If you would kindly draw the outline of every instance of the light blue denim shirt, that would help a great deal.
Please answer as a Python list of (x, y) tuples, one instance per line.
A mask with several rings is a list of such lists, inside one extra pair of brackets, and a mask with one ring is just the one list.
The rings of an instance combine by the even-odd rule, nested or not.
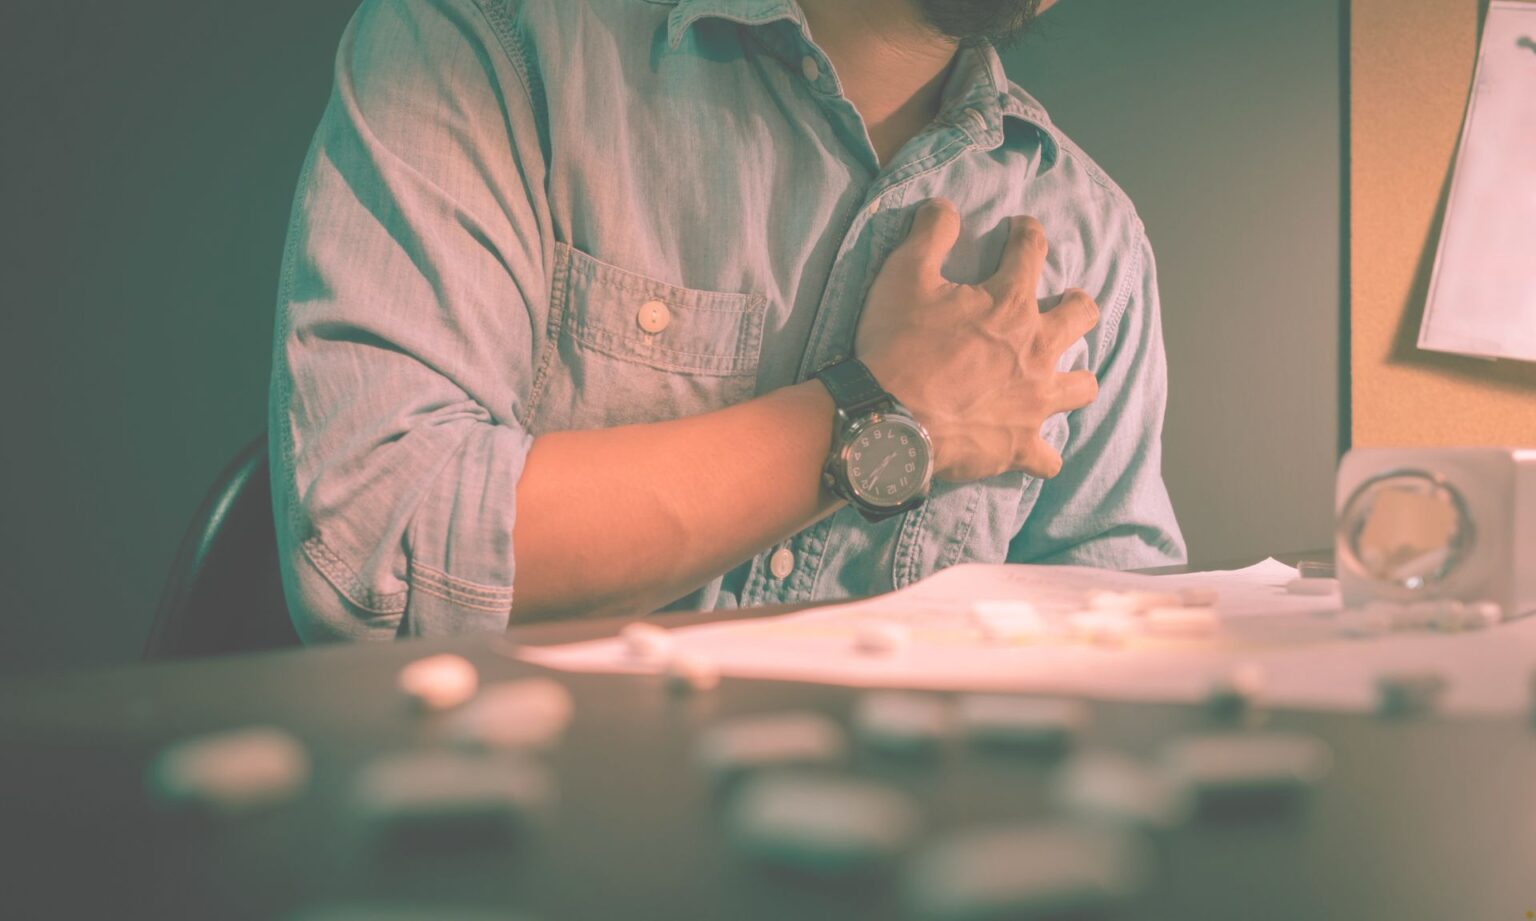
[[(1063, 357), (1062, 368), (1092, 368), (1102, 389), (1091, 407), (1049, 420), (1045, 435), (1064, 454), (1064, 472), (1048, 482), (1015, 473), (968, 485), (939, 483), (923, 508), (873, 526), (846, 508), (787, 541), (794, 567), (781, 578), (769, 570), (774, 546), (670, 606), (704, 608), (824, 599), (891, 591), (961, 561), (1054, 562), (1129, 568), (1181, 562), (1185, 551), (1159, 470), (1166, 376), (1154, 266), (1142, 224), (1124, 194), (1053, 126), (1038, 103), (1008, 81), (991, 47), (962, 50), (947, 80), (939, 117), (884, 165), (793, 0), (366, 0), (339, 45), (333, 92), (300, 178), (281, 276), (270, 418), (274, 496), (285, 582), (295, 622), (306, 640), (503, 630), (515, 615), (514, 493), (531, 443), (540, 433), (664, 420), (718, 409), (799, 381), (850, 349), (864, 296), (884, 257), (906, 236), (916, 206), (937, 195), (956, 202), (966, 226), (945, 271), (953, 282), (978, 282), (995, 271), (1011, 214), (1039, 216), (1052, 244), (1040, 295), (1080, 286), (1099, 300), (1102, 322)], [(640, 328), (641, 305), (663, 302), (671, 322), (658, 333)]]

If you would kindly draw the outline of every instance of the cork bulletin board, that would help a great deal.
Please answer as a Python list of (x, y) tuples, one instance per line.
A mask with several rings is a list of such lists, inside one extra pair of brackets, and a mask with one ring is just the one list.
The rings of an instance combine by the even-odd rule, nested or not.
[(1355, 446), (1497, 444), (1536, 446), (1536, 363), (1486, 360), (1420, 351), (1416, 345), (1474, 66), (1485, 0), (1344, 0), (1350, 3), (1350, 392), (1351, 441)]

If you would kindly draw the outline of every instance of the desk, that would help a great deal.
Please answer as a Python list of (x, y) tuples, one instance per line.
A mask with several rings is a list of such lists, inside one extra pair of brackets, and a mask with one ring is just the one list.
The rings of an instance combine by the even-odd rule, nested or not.
[[(500, 641), (480, 638), (305, 649), (174, 664), (93, 670), (0, 681), (0, 876), (0, 915), (10, 918), (267, 919), (317, 899), (366, 898), (509, 909), (543, 919), (829, 919), (901, 917), (887, 879), (842, 886), (809, 883), (757, 870), (731, 853), (720, 826), (717, 796), (690, 759), (694, 731), (721, 716), (808, 707), (843, 719), (858, 692), (807, 684), (726, 680), (716, 692), (694, 697), (672, 696), (652, 677), (563, 675), (578, 712), (565, 745), (550, 756), (561, 800), (539, 827), (512, 848), (401, 856), (378, 853), (346, 803), (353, 774), (370, 757), (423, 743), (433, 725), (409, 713), (392, 690), (395, 673), (406, 661), (434, 652), (453, 651), (473, 660), (488, 681), (541, 672), (505, 656)], [(1192, 827), (1156, 841), (1156, 882), (1134, 917), (1177, 919), (1521, 919), (1536, 903), (1536, 733), (1523, 719), (1386, 721), (1362, 716), (1276, 712), (1268, 724), (1317, 734), (1335, 749), (1335, 770), (1306, 809), (1264, 822)], [(233, 823), (202, 823), (155, 812), (140, 795), (144, 765), (161, 746), (186, 735), (254, 723), (283, 725), (309, 744), (316, 763), (312, 789), (298, 802)], [(930, 764), (857, 755), (854, 768), (912, 791), (923, 802), (930, 830), (1050, 812), (1045, 790), (1054, 762), (956, 748)], [(1164, 704), (1095, 704), (1085, 744), (1145, 753), (1178, 732), (1208, 726), (1198, 709)], [(512, 642), (539, 644), (613, 632), (615, 621), (514, 628)], [(668, 615), (673, 626), (710, 615)]]

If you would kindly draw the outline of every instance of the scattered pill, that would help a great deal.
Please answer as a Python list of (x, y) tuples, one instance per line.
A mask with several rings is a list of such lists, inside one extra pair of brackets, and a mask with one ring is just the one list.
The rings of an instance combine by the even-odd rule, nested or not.
[(1062, 768), (1054, 784), (1054, 795), (1058, 803), (1068, 810), (1085, 818), (1109, 820), (1146, 828), (1171, 828), (1180, 824), (1189, 816), (1188, 792), (1165, 774), (1126, 756), (1108, 753), (1091, 753), (1072, 758)]
[(905, 650), (911, 643), (910, 628), (902, 624), (876, 621), (857, 624), (855, 629), (854, 646), (857, 651), (869, 655), (893, 655)]
[(711, 726), (701, 734), (696, 752), (699, 763), (722, 779), (728, 779), (747, 771), (766, 767), (823, 765), (841, 762), (846, 757), (847, 745), (842, 730), (826, 716), (808, 711), (789, 711), (780, 713), (737, 718)]
[(500, 839), (511, 834), (552, 799), (554, 786), (546, 770), (528, 757), (510, 753), (478, 754), (444, 750), (404, 753), (382, 757), (365, 766), (355, 778), (354, 803), (375, 832), (399, 844), (445, 844), (466, 843), (488, 837)]
[(1159, 607), (1150, 609), (1145, 613), (1144, 628), (1150, 633), (1164, 635), (1189, 636), (1207, 636), (1219, 631), (1221, 625), (1220, 620), (1212, 608), (1206, 607), (1181, 607)]
[(1026, 641), (1046, 635), (1049, 631), (1049, 626), (1033, 604), (1027, 601), (1003, 600), (979, 600), (973, 603), (968, 613), (968, 623), (983, 641), (995, 643)]
[(893, 788), (868, 780), (787, 772), (750, 777), (732, 799), (728, 820), (733, 844), (748, 856), (765, 863), (821, 874), (837, 874), (858, 871), (891, 861), (908, 847), (918, 827), (918, 813), (909, 796)]
[(909, 916), (928, 921), (971, 921), (996, 918), (1095, 917), (1112, 911), (1135, 895), (1146, 874), (1147, 857), (1142, 846), (1124, 831), (1100, 825), (1078, 824), (1052, 824), (987, 829), (956, 833), (931, 845), (916, 857), (904, 883)]
[(1067, 621), (1068, 634), (1079, 640), (1100, 645), (1112, 646), (1121, 644), (1137, 630), (1139, 625), (1133, 616), (1120, 612), (1100, 610), (1093, 610), (1074, 613), (1068, 616)]
[(1321, 780), (1331, 768), (1332, 756), (1327, 744), (1314, 737), (1296, 733), (1266, 732), (1260, 733), (1196, 735), (1170, 743), (1162, 752), (1161, 762), (1170, 777), (1185, 787), (1201, 810), (1231, 806), (1265, 805), (1288, 800)]
[(620, 635), (626, 657), (635, 662), (661, 666), (671, 654), (673, 642), (670, 632), (661, 626), (647, 622), (641, 621), (628, 624), (621, 630)]
[(1494, 626), (1502, 622), (1504, 615), (1503, 608), (1499, 603), (1491, 601), (1480, 601), (1466, 604), (1464, 625), (1467, 629), (1478, 630)]
[(450, 736), (462, 743), (481, 748), (546, 748), (558, 743), (573, 716), (574, 706), (570, 695), (563, 685), (551, 679), (539, 677), (487, 685), (474, 700), (448, 717), (447, 725)]
[(938, 696), (910, 692), (876, 691), (861, 695), (853, 711), (853, 724), (858, 737), (870, 746), (887, 751), (904, 752), (930, 750), (938, 746), (948, 734), (951, 720), (949, 704)]
[(1088, 721), (1088, 710), (1082, 702), (1066, 699), (1040, 698), (1002, 694), (967, 694), (959, 697), (956, 704), (955, 718), (960, 729), (969, 738), (979, 743), (1047, 750), (1058, 750), (1069, 745)]
[(1339, 593), (1339, 583), (1337, 579), (1300, 577), (1286, 583), (1285, 588), (1288, 593), (1296, 595), (1323, 596)]
[(450, 709), (466, 702), (475, 694), (479, 681), (478, 672), (472, 663), (458, 655), (440, 654), (416, 660), (403, 667), (397, 677), (397, 686), (406, 697), (422, 710), (437, 711)]
[(701, 692), (713, 690), (719, 685), (721, 678), (720, 669), (712, 660), (702, 656), (680, 653), (672, 657), (666, 667), (666, 676), (668, 687), (679, 692)]
[(1205, 703), (1208, 712), (1219, 719), (1238, 719), (1252, 712), (1257, 705), (1266, 685), (1266, 672), (1260, 664), (1250, 662), (1236, 665), (1224, 676), (1213, 683), (1208, 692)]
[(1188, 587), (1179, 590), (1177, 594), (1179, 605), (1189, 607), (1213, 607), (1219, 602), (1219, 593), (1215, 588), (1193, 587)]
[(1424, 714), (1433, 709), (1446, 689), (1446, 680), (1441, 674), (1428, 670), (1403, 670), (1384, 673), (1378, 676), (1376, 683), (1378, 713), (1385, 716), (1412, 716)]
[(1131, 591), (1097, 591), (1089, 593), (1086, 604), (1090, 610), (1126, 614), (1139, 614), (1156, 607), (1177, 606), (1181, 604), (1180, 596), (1174, 593)]
[(179, 742), (162, 751), (151, 763), (146, 784), (152, 797), (169, 805), (192, 807), (227, 815), (249, 812), (289, 801), (303, 793), (310, 781), (311, 763), (306, 748), (295, 737), (278, 728), (254, 727), (216, 733)]

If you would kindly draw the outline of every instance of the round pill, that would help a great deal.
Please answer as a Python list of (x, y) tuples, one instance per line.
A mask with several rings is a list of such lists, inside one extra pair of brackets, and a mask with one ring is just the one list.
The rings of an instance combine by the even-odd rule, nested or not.
[(221, 814), (239, 814), (293, 800), (307, 788), (311, 773), (310, 757), (303, 744), (290, 734), (274, 727), (254, 727), (216, 733), (183, 741), (165, 749), (150, 765), (147, 782), (151, 796), (166, 804), (197, 807)]
[(912, 692), (876, 691), (863, 694), (853, 708), (853, 724), (859, 738), (872, 747), (888, 751), (903, 752), (930, 750), (939, 745), (948, 734), (951, 720), (949, 704), (942, 697)]
[(669, 631), (655, 624), (641, 621), (628, 624), (621, 630), (620, 635), (626, 657), (635, 662), (658, 666), (664, 664), (672, 651), (673, 641)]
[(1146, 877), (1148, 860), (1144, 847), (1123, 830), (1092, 823), (1007, 826), (964, 831), (939, 839), (917, 855), (903, 883), (908, 916), (929, 921), (970, 921), (995, 918), (1098, 917), (1120, 908), (1138, 892)]
[(904, 650), (911, 644), (911, 633), (909, 628), (902, 624), (886, 622), (867, 622), (856, 625), (854, 642), (855, 649), (859, 652), (871, 655), (892, 655)]
[(673, 656), (666, 666), (666, 675), (668, 687), (679, 692), (700, 692), (712, 690), (719, 685), (721, 678), (719, 667), (710, 659), (702, 656), (680, 653)]
[(751, 777), (732, 799), (728, 820), (734, 845), (744, 853), (762, 862), (820, 874), (837, 874), (855, 871), (893, 859), (906, 849), (918, 827), (917, 811), (909, 796), (884, 784), (853, 778), (789, 773)]
[(406, 697), (421, 709), (434, 711), (450, 709), (462, 704), (473, 696), (478, 686), (479, 678), (475, 666), (459, 655), (442, 654), (416, 660), (406, 665), (397, 675), (397, 686)]
[(574, 705), (570, 695), (563, 685), (549, 678), (530, 678), (487, 685), (475, 700), (449, 716), (447, 725), (450, 736), (462, 743), (479, 748), (542, 749), (556, 744), (563, 735), (573, 715)]

